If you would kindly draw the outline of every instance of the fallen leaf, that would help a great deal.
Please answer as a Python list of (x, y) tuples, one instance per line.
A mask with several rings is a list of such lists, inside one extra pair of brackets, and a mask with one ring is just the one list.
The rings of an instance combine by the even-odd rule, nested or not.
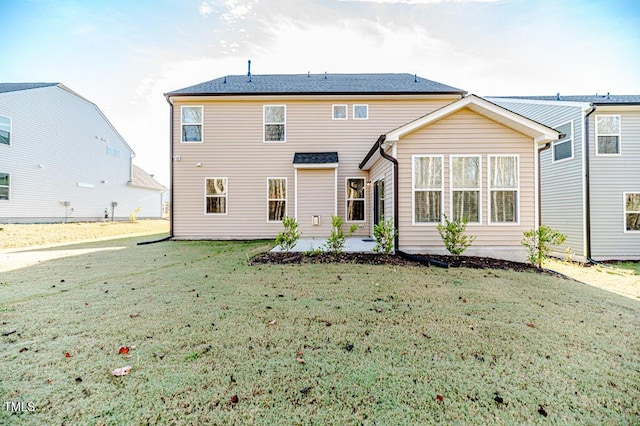
[(544, 408), (543, 406), (539, 406), (537, 412), (544, 417), (547, 417), (548, 415), (548, 414)]
[(498, 395), (496, 394), (494, 398), (494, 401), (499, 404), (503, 404), (504, 403), (504, 399)]
[(300, 349), (297, 353), (298, 356), (302, 356), (303, 355), (303, 351), (301, 350)]
[(407, 351), (403, 351), (402, 354), (403, 356), (408, 354), (408, 352)]
[(129, 352), (129, 347), (121, 347), (119, 350), (119, 355), (128, 354)]
[(29, 350), (28, 348), (24, 347), (20, 349), (19, 352), (20, 353), (22, 353)]
[(349, 352), (353, 351), (354, 347), (355, 346), (351, 343), (347, 343), (344, 348), (345, 350)]
[(70, 358), (71, 356), (69, 352), (65, 352), (65, 356), (66, 358)]
[(531, 328), (536, 328), (536, 325), (533, 323), (527, 323), (526, 325)]
[(436, 399), (439, 404), (443, 403), (443, 398), (444, 400), (443, 396), (438, 394), (437, 396), (436, 394)]
[(124, 366), (126, 367), (117, 368), (111, 372), (111, 374), (118, 377), (123, 376), (129, 374), (132, 368), (131, 366)]
[(275, 319), (271, 321), (267, 324), (271, 325), (275, 325), (276, 324), (276, 320)]
[(230, 400), (231, 402), (231, 403), (235, 404), (238, 403), (239, 400), (238, 395), (233, 395)]
[(305, 360), (302, 358), (298, 358), (297, 361), (298, 363), (303, 364), (305, 363)]
[(382, 308), (377, 307), (376, 309), (375, 307), (375, 312), (380, 313), (382, 312)]
[(300, 390), (300, 393), (305, 394), (309, 392), (312, 388), (312, 386), (308, 386), (310, 387), (305, 387)]
[(45, 380), (45, 384), (49, 385), (50, 383), (51, 385), (51, 381), (52, 380), (49, 379)]
[(8, 336), (17, 332), (17, 330), (10, 330), (12, 331), (3, 332), (2, 335), (4, 337)]
[(89, 306), (89, 303), (87, 302), (85, 302), (85, 306)]
[(132, 318), (136, 318), (140, 315), (137, 313), (133, 313), (135, 314), (131, 314), (130, 317)]
[(81, 383), (83, 381), (81, 377), (78, 377), (74, 380), (78, 383)]

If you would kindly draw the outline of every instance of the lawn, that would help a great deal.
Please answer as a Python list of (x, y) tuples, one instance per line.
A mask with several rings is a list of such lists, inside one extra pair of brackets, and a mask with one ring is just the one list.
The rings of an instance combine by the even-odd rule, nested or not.
[[(640, 302), (554, 276), (498, 270), (443, 269), (408, 266), (337, 264), (247, 266), (247, 257), (269, 248), (268, 242), (168, 242), (136, 246), (137, 241), (155, 239), (151, 236), (76, 245), (70, 248), (98, 250), (3, 273), (0, 281), (0, 363), (3, 367), (0, 389), (5, 406), (0, 412), (0, 424), (266, 424), (384, 424), (403, 425), (447, 423), (472, 424), (638, 424), (640, 420)], [(114, 378), (112, 369), (131, 365), (130, 374)], [(11, 413), (5, 403), (23, 403), (24, 411)], [(129, 347), (129, 354), (119, 354), (120, 347)]]

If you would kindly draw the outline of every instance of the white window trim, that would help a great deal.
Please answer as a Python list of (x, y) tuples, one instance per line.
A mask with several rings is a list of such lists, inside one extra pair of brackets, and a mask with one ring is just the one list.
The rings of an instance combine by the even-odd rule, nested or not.
[(8, 188), (8, 197), (6, 200), (2, 199), (0, 199), (0, 202), (6, 202), (11, 201), (11, 188), (12, 184), (11, 173), (7, 172), (2, 172), (3, 174), (7, 174), (9, 178), (9, 185), (0, 185), (0, 187), (4, 187)]
[[(263, 143), (275, 144), (280, 143), (286, 143), (288, 131), (287, 130), (287, 106), (283, 104), (284, 105), (276, 104), (264, 104), (263, 107), (263, 123), (262, 127), (263, 133)], [(266, 141), (266, 125), (280, 125), (280, 124), (284, 125), (284, 139), (277, 141)], [(266, 107), (284, 107), (284, 120), (282, 123), (276, 122), (272, 122), (266, 123)]]
[[(520, 164), (520, 154), (500, 154), (496, 155), (487, 155), (487, 166), (488, 170), (487, 177), (487, 186), (488, 190), (487, 194), (488, 208), (488, 218), (487, 220), (489, 225), (500, 226), (516, 226), (520, 224), (521, 209), (520, 206), (521, 201), (520, 178), (521, 169)], [(491, 159), (499, 157), (516, 157), (517, 177), (517, 188), (493, 188), (491, 185), (491, 178), (492, 174), (491, 165)], [(495, 190), (513, 191), (516, 192), (516, 221), (512, 222), (494, 222), (491, 220), (492, 216), (491, 204), (491, 192)]]
[[(353, 104), (352, 109), (352, 116), (353, 120), (368, 120), (368, 104)], [(355, 111), (356, 107), (359, 107), (362, 106), (366, 107), (367, 113), (366, 117), (356, 117)]]
[[(288, 200), (288, 181), (286, 177), (267, 177), (266, 182), (266, 219), (267, 223), (282, 223), (282, 220), (269, 220), (269, 201), (285, 201), (285, 216), (288, 216), (288, 209), (289, 205)], [(270, 199), (269, 196), (269, 181), (272, 180), (276, 180), (276, 179), (280, 180), (284, 180), (285, 184), (285, 199), (278, 198)]]
[[(224, 216), (228, 215), (229, 209), (229, 181), (228, 177), (223, 177), (218, 176), (214, 177), (204, 177), (204, 214), (207, 216)], [(211, 179), (224, 179), (225, 181), (226, 194), (223, 196), (226, 198), (225, 205), (225, 213), (207, 213), (207, 199), (208, 197), (207, 192), (206, 181)]]
[[(415, 189), (415, 159), (418, 158), (432, 157), (441, 159), (441, 185), (440, 189), (441, 195), (441, 213), (444, 212), (444, 164), (444, 155), (422, 154), (413, 154), (411, 161), (412, 166), (411, 175), (412, 184), (411, 188), (412, 192), (412, 208), (411, 212), (412, 220), (412, 226), (438, 226), (436, 225), (443, 222), (442, 214), (441, 215), (440, 221), (434, 222), (416, 222), (415, 217), (415, 195), (416, 191), (426, 191), (423, 189)], [(430, 189), (429, 191), (437, 191), (434, 189)]]
[[(617, 114), (601, 114), (595, 116), (594, 120), (595, 136), (595, 148), (594, 146), (596, 156), (611, 157), (622, 156), (622, 138), (621, 134), (622, 122), (621, 115)], [(598, 117), (618, 117), (619, 126), (618, 133), (614, 134), (600, 134), (598, 131)], [(599, 153), (598, 146), (599, 148), (598, 137), (601, 136), (618, 136), (618, 153)]]
[[(343, 121), (347, 120), (348, 118), (348, 105), (346, 104), (333, 104), (332, 107), (332, 120)], [(344, 107), (345, 111), (345, 117), (343, 118), (337, 118), (335, 115), (335, 107), (337, 107), (340, 106)]]
[(0, 116), (5, 118), (9, 120), (9, 144), (7, 144), (1, 143), (0, 146), (11, 146), (12, 144), (12, 137), (13, 133), (12, 126), (12, 118), (4, 115), (0, 115)]
[[(477, 191), (479, 199), (478, 202), (478, 222), (468, 222), (468, 225), (482, 225), (482, 156), (478, 154), (464, 154), (456, 155), (450, 155), (449, 169), (450, 193), (449, 201), (450, 200), (449, 218), (453, 219), (453, 191)], [(479, 173), (478, 178), (479, 179), (478, 188), (454, 188), (453, 183), (453, 158), (478, 158)]]
[(629, 234), (640, 234), (640, 230), (627, 230), (626, 221), (626, 217), (627, 213), (640, 213), (640, 211), (636, 212), (637, 211), (627, 211), (626, 208), (626, 199), (628, 194), (636, 194), (640, 193), (640, 191), (636, 192), (627, 191), (629, 192), (623, 192), (623, 196), (622, 200), (623, 204), (622, 208), (623, 214), (623, 232)]
[[(357, 176), (355, 177), (346, 177), (345, 180), (345, 223), (365, 223), (367, 220), (367, 196), (366, 177)], [(348, 200), (355, 201), (364, 201), (364, 220), (348, 220)], [(348, 183), (349, 179), (354, 179), (363, 180), (364, 198), (348, 198)]]
[[(561, 127), (567, 124), (570, 124), (571, 132), (571, 136), (572, 137), (554, 141), (552, 144), (551, 154), (552, 164), (560, 163), (574, 159), (574, 124), (572, 119), (568, 122), (562, 123), (561, 125), (556, 127), (557, 128)], [(571, 156), (569, 157), (558, 160), (555, 159), (555, 146), (564, 143), (570, 143), (571, 149)]]
[[(204, 107), (200, 105), (181, 105), (180, 116), (181, 120), (180, 131), (180, 142), (187, 144), (194, 144), (203, 143), (205, 134), (204, 133)], [(183, 138), (183, 125), (201, 125), (201, 141), (186, 141), (182, 140)], [(199, 124), (197, 123), (183, 123), (183, 109), (186, 108), (196, 108), (196, 107), (200, 108), (202, 112), (201, 115), (202, 120)]]

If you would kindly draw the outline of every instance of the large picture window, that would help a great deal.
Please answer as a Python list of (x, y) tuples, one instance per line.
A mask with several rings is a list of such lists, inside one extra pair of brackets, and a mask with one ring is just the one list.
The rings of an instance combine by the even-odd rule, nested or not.
[(205, 178), (205, 214), (227, 214), (227, 178)]
[(414, 219), (414, 223), (433, 223), (440, 222), (442, 217), (443, 177), (443, 156), (413, 156), (413, 176), (412, 183), (413, 189)]
[(347, 211), (346, 218), (347, 221), (365, 221), (365, 178), (346, 178), (346, 207)]
[(640, 193), (624, 193), (625, 205), (625, 231), (635, 231), (640, 232)]
[(203, 141), (203, 106), (181, 106), (181, 131), (182, 135), (181, 142), (187, 142), (197, 143)]
[(572, 122), (568, 122), (560, 126), (555, 129), (562, 135), (561, 139), (553, 142), (553, 162), (569, 159), (573, 158), (573, 126)]
[(619, 155), (621, 152), (621, 119), (619, 115), (600, 115), (595, 117), (596, 135), (596, 155)]
[(286, 215), (287, 183), (287, 178), (270, 178), (267, 180), (268, 192), (267, 196), (268, 202), (268, 221), (282, 221)]
[(490, 221), (493, 223), (518, 223), (519, 165), (518, 156), (489, 156), (489, 184), (490, 206)]
[(263, 110), (264, 132), (264, 142), (282, 142), (286, 141), (286, 107), (283, 105), (265, 105)]
[(471, 223), (480, 223), (480, 195), (481, 185), (480, 164), (481, 160), (479, 156), (451, 156), (451, 164), (452, 206), (452, 219), (457, 221), (466, 220)]
[(10, 145), (11, 135), (11, 119), (0, 115), (0, 144)]
[(9, 200), (10, 192), (10, 175), (7, 173), (0, 173), (0, 200)]

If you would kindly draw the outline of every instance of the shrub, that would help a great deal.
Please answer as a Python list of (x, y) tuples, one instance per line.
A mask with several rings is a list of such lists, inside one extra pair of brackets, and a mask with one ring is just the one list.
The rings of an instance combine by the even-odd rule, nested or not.
[(547, 258), (552, 246), (561, 245), (566, 239), (566, 235), (560, 233), (545, 225), (541, 225), (538, 229), (534, 229), (524, 232), (522, 243), (528, 250), (528, 254), (527, 258), (531, 264), (541, 268), (543, 261)]
[[(341, 253), (345, 247), (346, 237), (344, 231), (342, 230), (343, 220), (341, 216), (336, 216), (332, 215), (331, 218), (332, 225), (332, 229), (330, 235), (327, 240), (324, 246), (329, 251), (335, 253)], [(349, 236), (358, 229), (356, 224), (355, 224), (350, 227), (348, 235)]]
[(446, 248), (452, 255), (457, 256), (461, 254), (472, 244), (476, 237), (474, 236), (469, 236), (465, 234), (468, 219), (449, 221), (446, 215), (444, 215), (445, 224), (438, 224), (437, 228)]
[(276, 243), (281, 249), (288, 253), (290, 249), (294, 247), (300, 237), (300, 234), (297, 229), (298, 228), (298, 224), (295, 218), (286, 216), (282, 219), (284, 230), (279, 233), (276, 238)]
[(389, 254), (393, 249), (394, 244), (394, 240), (397, 234), (397, 231), (394, 226), (392, 219), (387, 219), (375, 225), (373, 231), (376, 244), (373, 250), (376, 252), (381, 252), (385, 254)]

